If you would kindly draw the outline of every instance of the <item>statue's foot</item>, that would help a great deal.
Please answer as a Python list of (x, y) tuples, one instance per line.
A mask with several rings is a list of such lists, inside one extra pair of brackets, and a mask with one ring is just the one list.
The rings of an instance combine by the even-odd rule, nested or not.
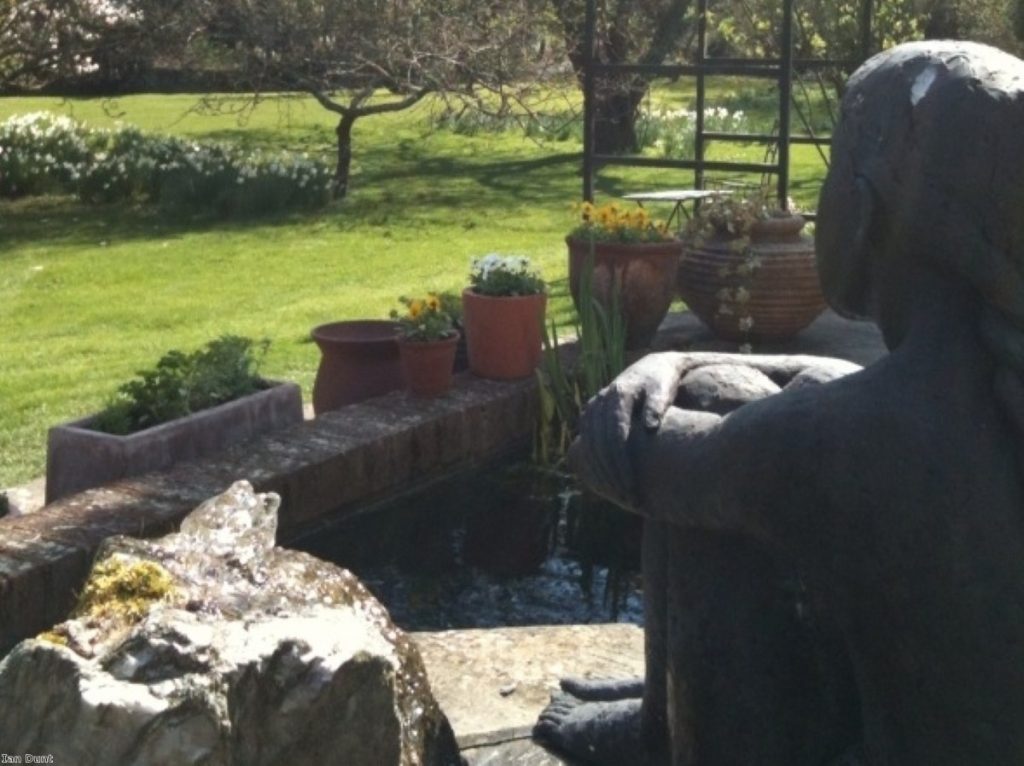
[(532, 733), (538, 741), (575, 758), (594, 764), (645, 766), (655, 766), (642, 736), (641, 719), (641, 700), (637, 698), (597, 702), (581, 700), (569, 694), (554, 694), (552, 700), (542, 713)]
[(583, 701), (610, 701), (639, 698), (643, 696), (643, 678), (621, 679), (599, 679), (565, 678), (560, 683), (562, 690)]

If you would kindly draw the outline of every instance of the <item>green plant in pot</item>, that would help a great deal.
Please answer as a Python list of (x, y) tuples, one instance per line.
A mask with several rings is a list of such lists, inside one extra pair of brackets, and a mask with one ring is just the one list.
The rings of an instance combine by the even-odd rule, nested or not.
[(459, 334), (455, 328), (451, 314), (446, 311), (440, 295), (431, 293), (422, 298), (399, 298), (405, 311), (392, 310), (391, 317), (399, 323), (399, 348), (401, 364), (407, 387), (416, 397), (431, 398), (443, 395), (451, 388), (453, 380), (453, 370)]
[(586, 201), (579, 208), (580, 220), (568, 236), (570, 288), (577, 311), (581, 310), (580, 287), (582, 273), (587, 272), (592, 280), (593, 295), (605, 308), (610, 307), (613, 285), (618, 285), (626, 333), (626, 348), (639, 349), (647, 347), (665, 316), (674, 296), (681, 242), (671, 234), (665, 224), (652, 220), (644, 208), (624, 209), (614, 202), (598, 207)]
[(266, 388), (268, 384), (259, 376), (258, 370), (270, 344), (269, 340), (256, 341), (241, 336), (225, 335), (208, 343), (202, 348), (189, 353), (173, 350), (164, 355), (153, 369), (139, 371), (136, 378), (122, 385), (93, 423), (93, 429), (112, 434), (128, 434), (168, 422), (248, 395)]
[(462, 292), (463, 322), (467, 338), (469, 369), (480, 377), (503, 380), (525, 378), (532, 375), (540, 360), (546, 303), (545, 283), (528, 258), (521, 256), (508, 256), (492, 253), (473, 260), (470, 271), (470, 285)]
[(703, 203), (690, 222), (685, 239), (678, 277), (679, 294), (696, 316), (719, 337), (744, 344), (768, 340), (780, 340), (793, 336), (813, 321), (826, 308), (817, 273), (813, 240), (802, 232), (805, 222), (799, 214), (782, 208), (764, 190), (746, 195), (724, 195)]

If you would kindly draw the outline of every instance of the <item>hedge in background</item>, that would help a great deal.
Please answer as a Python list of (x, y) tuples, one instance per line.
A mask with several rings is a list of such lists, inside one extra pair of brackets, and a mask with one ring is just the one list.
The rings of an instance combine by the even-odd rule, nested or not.
[(0, 124), (0, 196), (13, 197), (48, 194), (73, 194), (87, 202), (111, 202), (137, 199), (156, 204), (173, 214), (213, 213), (223, 217), (244, 217), (282, 210), (317, 209), (330, 200), (331, 171), (323, 164), (295, 154), (270, 155), (244, 152), (221, 144), (189, 142), (178, 138), (150, 135), (130, 126), (107, 129), (91, 128), (71, 118), (44, 112), (15, 116)]

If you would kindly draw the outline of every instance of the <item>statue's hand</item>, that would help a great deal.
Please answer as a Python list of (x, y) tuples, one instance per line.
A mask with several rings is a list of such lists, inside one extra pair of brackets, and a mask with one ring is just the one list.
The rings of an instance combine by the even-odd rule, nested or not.
[(591, 400), (586, 407), (581, 418), (578, 438), (574, 441), (569, 453), (570, 466), (590, 489), (624, 507), (635, 510), (638, 506), (638, 495), (633, 471), (626, 448), (631, 431), (638, 426), (650, 431), (658, 429), (665, 414), (674, 401), (680, 378), (680, 354), (653, 354), (645, 357), (630, 367)]
[(632, 365), (588, 403), (581, 418), (579, 435), (569, 451), (569, 464), (589, 489), (630, 510), (638, 510), (640, 497), (627, 443), (638, 428), (648, 433), (657, 432), (673, 403), (685, 408), (724, 415), (742, 405), (777, 392), (830, 381), (859, 369), (857, 365), (839, 360), (808, 356), (768, 356), (695, 352), (651, 354)]

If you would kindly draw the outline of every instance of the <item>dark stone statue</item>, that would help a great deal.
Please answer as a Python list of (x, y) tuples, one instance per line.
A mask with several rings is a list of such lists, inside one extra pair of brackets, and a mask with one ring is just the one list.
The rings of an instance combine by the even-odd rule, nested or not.
[(891, 354), (865, 370), (815, 358), (676, 354), (651, 355), (629, 369), (589, 404), (571, 459), (588, 486), (648, 519), (644, 539), (646, 677), (636, 682), (566, 681), (535, 727), (537, 738), (582, 760), (611, 764), (887, 764), (918, 766), (1024, 764), (1024, 62), (991, 48), (971, 43), (928, 42), (903, 45), (872, 58), (851, 78), (834, 138), (830, 169), (821, 193), (816, 241), (821, 279), (829, 303), (844, 316), (872, 318), (880, 327)]

